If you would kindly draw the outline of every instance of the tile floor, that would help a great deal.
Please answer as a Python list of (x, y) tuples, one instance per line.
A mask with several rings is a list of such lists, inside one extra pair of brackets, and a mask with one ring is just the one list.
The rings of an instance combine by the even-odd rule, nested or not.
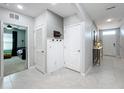
[(116, 58), (112, 57), (104, 57), (102, 63), (101, 61), (101, 66), (97, 66), (93, 67), (91, 71), (90, 71), (86, 77), (82, 77), (79, 73), (64, 68), (59, 70), (55, 72), (50, 75), (51, 74), (44, 75), (39, 72), (35, 69), (31, 69), (20, 72), (4, 77), (4, 79), (0, 81), (0, 88), (4, 88), (25, 89), (59, 89), (57, 88), (66, 89), (99, 89), (100, 88), (109, 89), (107, 88), (112, 89), (124, 88), (124, 61), (121, 59)]

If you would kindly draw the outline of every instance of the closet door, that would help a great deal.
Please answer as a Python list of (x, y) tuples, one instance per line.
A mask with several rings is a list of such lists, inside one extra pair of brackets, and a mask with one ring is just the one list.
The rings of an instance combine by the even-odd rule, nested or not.
[(46, 45), (46, 39), (45, 26), (42, 26), (38, 28), (35, 30), (35, 56), (36, 70), (37, 68), (40, 72), (45, 73), (46, 71), (46, 47), (45, 49)]
[(47, 42), (47, 66), (48, 72), (53, 72), (63, 67), (64, 65), (64, 63), (63, 54), (64, 56), (63, 51), (63, 43), (62, 45), (63, 41), (61, 40), (60, 42), (60, 39), (50, 39), (52, 40), (48, 39)]
[(64, 46), (63, 48), (64, 44), (63, 46), (63, 40), (62, 39), (58, 39), (58, 41), (56, 43), (56, 63), (57, 69), (59, 69), (63, 67), (64, 67), (64, 48), (63, 50)]
[(48, 39), (47, 42), (47, 72), (49, 73), (55, 71), (56, 67), (55, 64), (56, 66), (56, 58), (55, 51), (56, 53), (55, 48), (55, 39)]
[(81, 26), (80, 24), (76, 24), (78, 25), (68, 26), (64, 29), (64, 51), (65, 65), (66, 67), (76, 71), (80, 72), (81, 68), (81, 43), (82, 45), (81, 38)]

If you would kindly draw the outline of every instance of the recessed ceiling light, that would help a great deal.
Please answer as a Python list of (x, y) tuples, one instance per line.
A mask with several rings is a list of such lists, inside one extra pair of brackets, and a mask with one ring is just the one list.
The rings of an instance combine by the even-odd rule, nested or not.
[(17, 5), (17, 8), (22, 10), (23, 8), (23, 6), (21, 5)]
[(112, 21), (112, 19), (108, 19), (105, 21), (110, 22)]
[(56, 5), (58, 3), (51, 3), (51, 5)]

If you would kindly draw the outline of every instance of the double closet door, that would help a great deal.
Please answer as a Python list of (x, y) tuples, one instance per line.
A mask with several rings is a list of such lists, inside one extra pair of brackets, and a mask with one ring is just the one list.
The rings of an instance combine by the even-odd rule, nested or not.
[(47, 42), (47, 69), (48, 73), (53, 72), (63, 67), (64, 66), (64, 62), (63, 51), (64, 53), (63, 46), (63, 39), (56, 39), (52, 38), (54, 39), (48, 39)]

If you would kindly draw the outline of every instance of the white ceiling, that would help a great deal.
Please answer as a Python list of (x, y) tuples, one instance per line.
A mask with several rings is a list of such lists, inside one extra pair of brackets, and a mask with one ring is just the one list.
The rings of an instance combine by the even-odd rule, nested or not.
[[(95, 22), (97, 25), (107, 24), (106, 20), (109, 18), (112, 18), (112, 23), (116, 23), (114, 22), (119, 23), (120, 23), (124, 17), (124, 4), (122, 3), (85, 3), (83, 4), (82, 4), (89, 15)], [(110, 10), (105, 11), (107, 10), (105, 9), (113, 6), (117, 7)]]
[(1, 7), (2, 7), (12, 10), (16, 12), (23, 13), (21, 14), (27, 15), (32, 17), (36, 17), (40, 15), (42, 13), (47, 9), (48, 9), (54, 12), (63, 17), (66, 17), (71, 15), (75, 13), (76, 12), (76, 8), (72, 5), (74, 4), (66, 3), (60, 3), (62, 4), (58, 3), (55, 5), (50, 4), (52, 3), (23, 3), (19, 5), (21, 5), (25, 8), (23, 10), (19, 10), (16, 6), (18, 4), (14, 3), (9, 3), (5, 4), (1, 3), (0, 6)]
[[(124, 15), (124, 4), (122, 3), (83, 3), (81, 4), (93, 20), (94, 20), (98, 27), (98, 25), (101, 25), (106, 24), (106, 25), (111, 24), (106, 22), (106, 21), (108, 18), (112, 18), (112, 22), (110, 23), (116, 24), (120, 24), (123, 19)], [(21, 3), (22, 6), (23, 4), (24, 9), (22, 10), (20, 10), (16, 7), (17, 3), (10, 3), (6, 4), (0, 3), (0, 7), (2, 7), (12, 10), (16, 12), (23, 13), (21, 14), (27, 15), (32, 17), (36, 17), (40, 15), (42, 13), (47, 9), (48, 9), (54, 12), (63, 17), (65, 17), (75, 14), (77, 11), (74, 5), (70, 3), (58, 3), (55, 5), (50, 4), (52, 3)], [(106, 8), (112, 7), (113, 6), (117, 7), (112, 9), (106, 11)]]

